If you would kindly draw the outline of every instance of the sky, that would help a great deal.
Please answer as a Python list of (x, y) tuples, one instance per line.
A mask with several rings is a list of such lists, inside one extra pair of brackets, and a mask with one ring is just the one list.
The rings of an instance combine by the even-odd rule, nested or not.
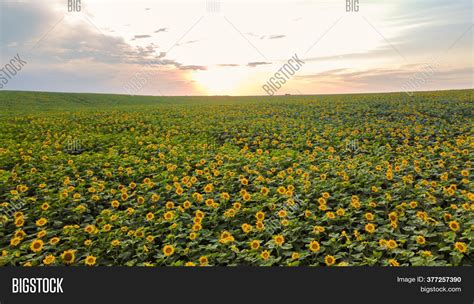
[(326, 94), (406, 91), (473, 88), (473, 9), (471, 0), (446, 1), (428, 0), (359, 1), (357, 11), (347, 11), (346, 0), (326, 0), (276, 1), (264, 0), (242, 1), (210, 0), (206, 1), (82, 0), (78, 11), (68, 11), (68, 0), (0, 0), (0, 64), (2, 68), (18, 55), (26, 62), (14, 76), (4, 77), (8, 79), (2, 90), (112, 93), (138, 95), (267, 95), (263, 87), (295, 54), (303, 63), (272, 94)]

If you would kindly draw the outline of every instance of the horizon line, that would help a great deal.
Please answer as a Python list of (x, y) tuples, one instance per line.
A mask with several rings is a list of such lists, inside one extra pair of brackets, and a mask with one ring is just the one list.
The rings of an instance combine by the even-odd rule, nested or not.
[(451, 91), (459, 91), (474, 90), (474, 86), (470, 88), (461, 88), (449, 89), (429, 90), (407, 91), (384, 91), (362, 92), (338, 93), (320, 93), (298, 94), (284, 93), (286, 94), (264, 95), (229, 95), (225, 94), (219, 95), (143, 95), (137, 94), (133, 95), (109, 92), (83, 92), (61, 91), (47, 91), (25, 90), (0, 90), (0, 92), (15, 92), (38, 93), (45, 93), (68, 94), (84, 94), (107, 95), (127, 96), (132, 97), (267, 97), (269, 98), (274, 97), (297, 96), (321, 96), (344, 95), (353, 95), (376, 94), (395, 94), (422, 93), (434, 92)]

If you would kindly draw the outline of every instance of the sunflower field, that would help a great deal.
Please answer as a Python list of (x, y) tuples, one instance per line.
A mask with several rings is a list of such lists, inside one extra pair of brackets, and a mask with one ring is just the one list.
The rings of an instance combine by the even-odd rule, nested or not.
[(244, 265), (267, 266), (453, 266), (473, 264), (474, 191), (472, 182), (474, 153), (473, 90), (416, 93), (411, 97), (401, 93), (352, 95), (255, 97), (156, 97), (53, 93), (0, 92), (0, 265), (27, 266), (115, 266), (227, 266)]

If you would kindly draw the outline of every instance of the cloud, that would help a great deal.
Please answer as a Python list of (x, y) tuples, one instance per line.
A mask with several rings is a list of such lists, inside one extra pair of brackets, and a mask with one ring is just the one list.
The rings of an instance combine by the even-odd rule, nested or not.
[(207, 70), (207, 67), (203, 66), (195, 65), (185, 65), (177, 64), (178, 69), (183, 70)]
[(240, 65), (236, 64), (230, 63), (228, 64), (219, 64), (216, 66), (227, 67), (236, 67)]
[(200, 40), (188, 40), (190, 41), (186, 41), (181, 43), (177, 43), (176, 46), (180, 46), (183, 45), (195, 43), (199, 41)]
[(166, 28), (160, 28), (153, 32), (156, 33), (163, 32), (167, 32), (168, 28), (164, 27)]
[(286, 35), (271, 35), (266, 38), (268, 39), (280, 39), (286, 37)]
[(279, 34), (277, 35), (259, 35), (251, 32), (247, 32), (246, 35), (253, 37), (259, 38), (260, 40), (269, 39), (280, 39), (286, 37), (286, 35)]
[[(11, 43), (24, 44), (28, 44), (32, 46), (52, 27), (61, 18), (54, 14), (42, 3), (36, 2), (32, 2), (27, 5), (18, 2), (4, 1), (0, 1), (0, 25), (1, 48)], [(21, 18), (21, 24), (18, 23)]]
[(324, 71), (319, 73), (304, 75), (296, 75), (295, 79), (304, 81), (308, 84), (323, 85), (328, 85), (340, 89), (342, 93), (346, 90), (354, 92), (354, 88), (364, 91), (377, 89), (378, 91), (393, 92), (403, 91), (412, 79), (423, 79), (417, 83), (421, 84), (415, 87), (415, 90), (430, 90), (456, 88), (472, 88), (472, 75), (474, 71), (472, 67), (462, 68), (450, 68), (447, 66), (441, 66), (432, 70), (432, 73), (427, 73), (426, 64), (408, 64), (400, 67), (392, 68), (385, 68), (358, 70), (341, 68)]
[(133, 39), (139, 39), (150, 38), (153, 36), (147, 35), (135, 35)]
[(270, 62), (250, 62), (246, 65), (250, 67), (255, 67), (260, 65), (264, 65), (271, 64)]

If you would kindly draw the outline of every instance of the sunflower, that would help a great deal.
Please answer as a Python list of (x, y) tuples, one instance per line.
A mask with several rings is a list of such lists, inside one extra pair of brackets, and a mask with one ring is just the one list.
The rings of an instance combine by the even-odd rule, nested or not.
[(118, 208), (120, 205), (120, 204), (118, 200), (114, 200), (111, 202), (111, 206), (114, 208)]
[(154, 218), (154, 214), (152, 212), (148, 212), (146, 215), (146, 220), (149, 221), (153, 220)]
[(22, 239), (19, 237), (13, 237), (10, 241), (10, 246), (12, 246), (12, 247), (16, 246), (20, 243)]
[(169, 211), (167, 212), (163, 215), (163, 218), (168, 221), (172, 220), (174, 216), (174, 212), (173, 211)]
[(388, 261), (390, 266), (400, 266), (399, 262), (394, 259), (389, 259), (389, 261)]
[(208, 184), (204, 187), (204, 191), (207, 193), (209, 193), (213, 190), (213, 186), (212, 184)]
[(249, 201), (251, 199), (251, 195), (249, 193), (245, 193), (242, 197), (243, 200), (245, 201)]
[(260, 241), (256, 240), (254, 240), (250, 242), (250, 247), (251, 249), (256, 250), (260, 248)]
[(252, 226), (246, 223), (243, 223), (241, 227), (243, 232), (246, 233), (247, 233), (251, 232), (252, 228)]
[(30, 245), (30, 250), (34, 252), (40, 252), (43, 248), (44, 243), (43, 242), (42, 240), (36, 239)]
[(274, 236), (274, 241), (277, 246), (279, 246), (284, 245), (282, 244), (286, 241), (285, 240), (283, 235), (278, 235)]
[(89, 255), (89, 257), (88, 255), (84, 261), (86, 265), (91, 266), (95, 265), (96, 263), (96, 257), (94, 256)]
[(369, 233), (374, 233), (375, 231), (375, 225), (371, 223), (369, 223), (365, 225), (365, 231)]
[(456, 242), (454, 246), (455, 249), (462, 253), (468, 252), (467, 251), (467, 245), (463, 242)]
[(23, 230), (19, 229), (21, 230), (17, 230), (14, 235), (14, 237), (19, 237), (17, 238), (23, 239), (26, 235), (26, 234)]
[(192, 230), (196, 232), (197, 231), (201, 230), (202, 229), (202, 225), (198, 223), (196, 223), (192, 226)]
[(293, 252), (291, 256), (292, 260), (299, 260), (301, 256), (300, 253), (296, 252)]
[(49, 255), (46, 256), (43, 260), (43, 264), (46, 265), (50, 265), (54, 263), (55, 263), (56, 259), (54, 255), (49, 254)]
[(173, 246), (171, 245), (165, 245), (162, 250), (165, 256), (167, 256), (167, 257), (172, 255), (173, 254), (175, 250)]
[(183, 203), (183, 208), (188, 209), (191, 207), (191, 202), (187, 200)]
[(198, 210), (195, 212), (196, 219), (197, 218), (202, 218), (204, 217), (204, 213), (202, 211)]
[(199, 258), (199, 262), (201, 266), (207, 266), (208, 264), (208, 258), (206, 256), (202, 256)]
[(111, 225), (109, 224), (107, 224), (103, 226), (103, 231), (108, 232), (111, 230)]
[(96, 231), (96, 227), (93, 225), (87, 225), (84, 229), (84, 231), (90, 234), (94, 233)]
[(73, 264), (75, 260), (75, 250), (66, 250), (61, 254), (61, 258), (64, 263), (67, 264)]
[(331, 266), (335, 264), (336, 260), (334, 256), (330, 255), (326, 255), (324, 259), (325, 263), (327, 266)]
[(336, 214), (339, 216), (344, 216), (345, 214), (345, 209), (341, 208), (340, 208), (336, 210)]
[(265, 213), (261, 211), (258, 211), (255, 216), (258, 221), (263, 221), (265, 217)]
[(390, 249), (396, 249), (394, 248), (398, 247), (398, 245), (396, 241), (391, 239), (392, 240), (388, 240), (387, 243), (387, 247)]
[(135, 231), (135, 236), (139, 238), (140, 238), (144, 237), (145, 233), (143, 230), (143, 227), (140, 228)]
[(314, 252), (318, 252), (320, 249), (320, 245), (318, 241), (314, 240), (310, 242), (309, 247), (310, 251)]
[(281, 195), (285, 194), (286, 192), (286, 191), (285, 187), (281, 186), (277, 188), (277, 192)]
[(460, 226), (458, 222), (456, 221), (452, 221), (449, 223), (449, 227), (451, 230), (456, 232), (457, 231), (460, 229)]
[(268, 260), (270, 256), (270, 252), (266, 250), (265, 250), (261, 252), (260, 257), (264, 260)]
[(37, 226), (40, 227), (44, 226), (48, 222), (46, 218), (41, 218), (37, 220), (36, 223)]
[(49, 242), (50, 245), (53, 245), (57, 244), (60, 240), (60, 238), (58, 237), (54, 237), (50, 239)]
[(421, 252), (420, 250), (420, 254), (424, 257), (431, 257), (432, 255), (431, 251), (422, 250)]
[(269, 193), (269, 189), (266, 187), (262, 187), (260, 190), (261, 194), (266, 195)]
[(365, 214), (365, 216), (366, 220), (371, 221), (374, 219), (374, 215), (371, 213), (369, 212)]
[(426, 242), (426, 240), (424, 236), (419, 235), (419, 236), (416, 237), (416, 242), (421, 245), (424, 245)]

